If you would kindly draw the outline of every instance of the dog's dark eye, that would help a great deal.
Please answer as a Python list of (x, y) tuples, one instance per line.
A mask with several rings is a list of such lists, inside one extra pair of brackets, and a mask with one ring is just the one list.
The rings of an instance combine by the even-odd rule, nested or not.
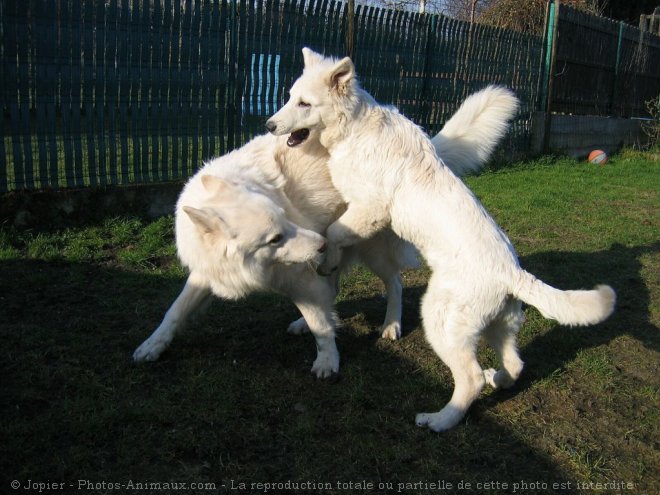
[(311, 106), (312, 105), (306, 102), (301, 100), (298, 104), (299, 108), (300, 107), (306, 108)]
[(278, 244), (282, 241), (283, 237), (283, 235), (282, 234), (278, 234), (274, 236), (267, 242), (271, 245), (275, 245)]

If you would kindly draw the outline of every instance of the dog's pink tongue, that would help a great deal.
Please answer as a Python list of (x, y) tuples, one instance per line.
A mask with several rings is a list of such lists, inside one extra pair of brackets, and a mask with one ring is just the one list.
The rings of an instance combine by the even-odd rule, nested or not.
[(287, 146), (293, 147), (298, 145), (305, 141), (309, 135), (309, 129), (300, 129), (300, 130), (293, 132), (289, 137), (287, 141)]

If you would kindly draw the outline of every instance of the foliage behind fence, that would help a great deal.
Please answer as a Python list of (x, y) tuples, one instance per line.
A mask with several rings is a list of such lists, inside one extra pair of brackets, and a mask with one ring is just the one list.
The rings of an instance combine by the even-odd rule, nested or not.
[(234, 148), (263, 130), (263, 122), (287, 99), (287, 90), (302, 68), (301, 47), (308, 46), (326, 54), (345, 55), (348, 37), (362, 85), (382, 102), (392, 104), (430, 132), (436, 132), (467, 94), (494, 82), (512, 87), (522, 101), (522, 109), (507, 145), (522, 150), (528, 149), (531, 115), (538, 103), (544, 45), (541, 38), (435, 16), (358, 5), (354, 14), (354, 38), (347, 34), (348, 9), (345, 2), (326, 0), (30, 0), (0, 0), (0, 35), (2, 114), (0, 121), (0, 191), (169, 181), (190, 176), (204, 160)]

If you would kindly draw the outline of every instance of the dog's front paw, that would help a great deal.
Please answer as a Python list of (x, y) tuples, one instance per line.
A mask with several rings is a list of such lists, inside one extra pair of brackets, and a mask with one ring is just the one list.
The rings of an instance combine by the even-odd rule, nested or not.
[(291, 323), (287, 328), (287, 332), (296, 335), (301, 335), (310, 331), (309, 327), (305, 319), (302, 317), (297, 320)]
[(311, 371), (318, 378), (329, 378), (337, 375), (339, 370), (339, 353), (324, 352), (319, 354), (313, 364)]
[(495, 369), (490, 368), (483, 371), (486, 383), (492, 387), (494, 389), (495, 389), (499, 388), (497, 383), (496, 382), (495, 378), (497, 373)]
[(156, 361), (167, 347), (167, 343), (154, 339), (148, 339), (138, 347), (133, 354), (133, 360), (136, 362), (145, 362)]
[(324, 276), (329, 276), (338, 269), (341, 259), (341, 249), (335, 247), (331, 244), (326, 251), (325, 256), (323, 260), (317, 268), (317, 274)]
[(398, 340), (401, 336), (401, 326), (399, 322), (394, 322), (382, 327), (382, 331), (381, 336), (383, 339), (394, 340)]
[(438, 432), (449, 430), (458, 424), (464, 416), (465, 412), (449, 405), (448, 405), (440, 411), (435, 413), (421, 413), (416, 415), (416, 425), (423, 427), (427, 427), (433, 431)]

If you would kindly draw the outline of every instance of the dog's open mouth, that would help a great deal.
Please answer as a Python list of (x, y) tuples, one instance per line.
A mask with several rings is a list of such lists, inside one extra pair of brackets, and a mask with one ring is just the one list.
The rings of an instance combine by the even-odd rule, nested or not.
[(309, 129), (304, 128), (298, 130), (291, 133), (287, 141), (287, 145), (291, 147), (295, 147), (302, 143), (308, 138), (310, 133)]

